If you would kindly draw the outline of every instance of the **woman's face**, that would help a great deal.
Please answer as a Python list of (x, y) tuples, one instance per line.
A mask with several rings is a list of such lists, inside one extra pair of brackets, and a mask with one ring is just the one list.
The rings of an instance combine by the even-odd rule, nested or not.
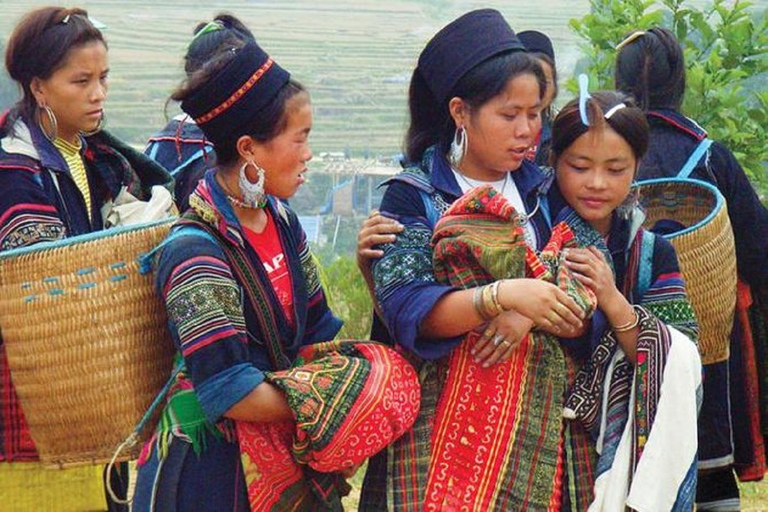
[[(90, 132), (97, 128), (103, 115), (103, 107), (108, 87), (108, 60), (106, 46), (100, 41), (93, 41), (70, 50), (62, 66), (46, 79), (34, 78), (30, 85), (39, 107), (48, 106), (54, 113), (57, 123), (57, 136), (71, 142), (75, 142), (79, 132)], [(42, 115), (42, 119), (47, 121), (46, 115)]]
[(590, 130), (576, 139), (559, 157), (556, 164), (556, 176), (559, 187), (566, 201), (580, 216), (601, 233), (605, 235), (609, 232), (612, 212), (622, 204), (629, 193), (637, 166), (637, 162), (631, 147), (623, 137), (606, 125), (602, 131)]
[[(287, 199), (293, 196), (305, 181), (304, 174), (307, 170), (307, 163), (312, 157), (312, 152), (308, 140), (312, 125), (313, 116), (311, 103), (309, 97), (306, 93), (301, 93), (289, 99), (286, 105), (286, 124), (281, 133), (265, 143), (258, 143), (254, 154), (256, 163), (265, 170), (265, 191), (269, 194), (281, 199)], [(256, 176), (250, 177), (255, 180)]]
[(541, 126), (541, 108), (539, 83), (533, 74), (524, 74), (512, 78), (502, 92), (487, 102), (475, 111), (466, 113), (463, 120), (459, 120), (466, 130), (468, 138), (467, 152), (461, 163), (460, 170), (477, 179), (498, 180), (505, 173), (520, 167)]

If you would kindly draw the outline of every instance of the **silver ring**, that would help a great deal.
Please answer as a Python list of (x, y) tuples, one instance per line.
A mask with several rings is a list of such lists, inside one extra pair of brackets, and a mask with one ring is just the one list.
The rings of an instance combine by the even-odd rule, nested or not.
[(504, 336), (500, 334), (496, 334), (498, 335), (495, 335), (492, 342), (495, 347), (499, 346), (504, 340)]

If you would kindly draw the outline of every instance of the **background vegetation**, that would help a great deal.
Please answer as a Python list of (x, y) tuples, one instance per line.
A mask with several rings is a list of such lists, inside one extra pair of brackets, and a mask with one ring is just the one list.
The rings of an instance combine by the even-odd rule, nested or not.
[(589, 13), (581, 18), (572, 20), (571, 27), (586, 41), (581, 45), (585, 56), (581, 67), (590, 75), (592, 84), (599, 84), (600, 88), (614, 88), (613, 64), (616, 54), (616, 47), (632, 30), (663, 26), (672, 30), (681, 42), (684, 49), (687, 68), (686, 85), (683, 112), (706, 128), (711, 138), (722, 142), (731, 150), (764, 197), (768, 191), (768, 87), (768, 10), (757, 8), (753, 2), (717, 0), (705, 6), (686, 0), (663, 0), (659, 2), (636, 0), (617, 2), (609, 0), (591, 0)]

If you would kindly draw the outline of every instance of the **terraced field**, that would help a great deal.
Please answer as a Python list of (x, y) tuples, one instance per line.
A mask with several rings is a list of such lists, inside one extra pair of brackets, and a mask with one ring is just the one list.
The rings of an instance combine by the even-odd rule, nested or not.
[[(447, 21), (478, 4), (470, 1), (415, 1), (393, 0), (386, 2), (346, 0), (299, 0), (290, 2), (246, 0), (236, 2), (208, 1), (86, 0), (78, 3), (86, 7), (93, 16), (106, 24), (111, 58), (111, 88), (107, 109), (110, 129), (129, 141), (140, 145), (176, 111), (176, 105), (165, 105), (169, 93), (181, 79), (181, 59), (194, 25), (222, 10), (233, 12), (251, 27), (262, 45), (311, 90), (315, 107), (316, 123), (312, 138), (314, 151), (346, 151), (356, 157), (398, 153), (405, 126), (407, 86), (418, 53), (428, 39)], [(537, 26), (553, 35), (562, 67), (573, 63), (577, 54), (574, 37), (567, 28), (568, 18), (582, 15), (588, 7), (585, 0), (559, 0), (544, 2), (526, 1), (515, 2), (487, 1), (482, 4), (499, 8), (517, 30)], [(6, 39), (13, 24), (34, 4), (24, 0), (2, 0), (3, 14), (0, 18), (0, 37)]]

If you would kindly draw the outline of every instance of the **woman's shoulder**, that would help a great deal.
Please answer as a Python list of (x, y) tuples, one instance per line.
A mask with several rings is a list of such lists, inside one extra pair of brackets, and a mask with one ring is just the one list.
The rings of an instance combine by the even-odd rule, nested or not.
[(32, 173), (38, 173), (41, 169), (41, 163), (39, 153), (33, 142), (32, 136), (29, 127), (20, 119), (12, 121), (5, 112), (0, 120), (0, 168), (4, 171), (20, 171)]

